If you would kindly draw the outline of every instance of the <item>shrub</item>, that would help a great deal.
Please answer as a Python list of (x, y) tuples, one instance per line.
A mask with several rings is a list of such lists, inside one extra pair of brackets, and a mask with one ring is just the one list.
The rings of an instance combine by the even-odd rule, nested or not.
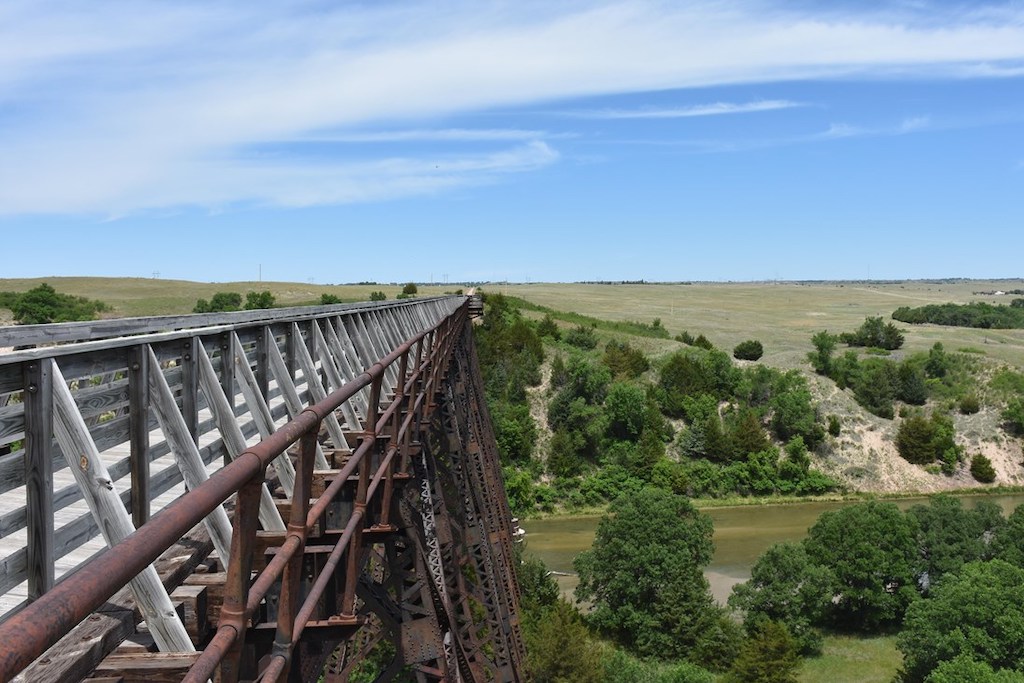
[(960, 399), (958, 408), (960, 413), (965, 415), (976, 414), (980, 409), (980, 405), (978, 397), (972, 393), (964, 396)]
[(1019, 435), (1024, 434), (1024, 399), (1018, 398), (1010, 401), (1007, 406), (1002, 415), (1008, 426), (1011, 432)]
[(538, 323), (537, 332), (541, 337), (549, 337), (557, 341), (561, 338), (561, 333), (556, 323), (549, 313), (546, 313), (543, 319)]
[(0, 307), (10, 308), (17, 324), (40, 324), (95, 319), (98, 313), (109, 310), (108, 305), (100, 301), (60, 293), (47, 283), (43, 283), (36, 287), (21, 294), (10, 292), (0, 293)]
[(329, 293), (325, 293), (321, 295), (320, 301), (320, 305), (331, 305), (338, 304), (342, 303), (341, 299), (337, 296)]
[(754, 340), (747, 340), (739, 344), (734, 348), (733, 355), (735, 359), (755, 361), (761, 358), (763, 354), (763, 348), (761, 342)]
[(589, 327), (582, 325), (578, 325), (567, 332), (564, 336), (564, 341), (569, 344), (585, 350), (590, 350), (596, 348), (597, 344), (597, 338), (593, 327)]
[(418, 292), (418, 286), (414, 283), (410, 282), (404, 285), (401, 293), (407, 296), (415, 296)]
[(369, 300), (372, 301), (383, 301), (387, 299), (387, 297), (385, 293), (381, 291), (374, 291), (370, 293)]
[(994, 482), (996, 478), (996, 474), (990, 460), (982, 454), (977, 454), (971, 459), (970, 471), (974, 479), (982, 483), (990, 483)]
[(639, 376), (650, 368), (650, 364), (643, 352), (633, 347), (627, 342), (619, 342), (612, 340), (606, 346), (602, 362), (617, 376), (624, 376), (628, 378), (635, 378)]
[(275, 307), (275, 297), (268, 289), (261, 292), (255, 292), (251, 291), (246, 294), (246, 302), (244, 308), (247, 310), (267, 309)]
[(209, 302), (204, 299), (199, 299), (193, 310), (194, 313), (202, 313), (225, 312), (237, 311), (241, 309), (242, 302), (242, 298), (241, 294), (234, 292), (216, 292)]
[(830, 414), (827, 419), (827, 430), (830, 435), (837, 438), (841, 432), (841, 425), (839, 417), (833, 414)]
[(708, 350), (710, 350), (714, 348), (713, 344), (702, 334), (699, 334), (697, 338), (693, 342), (693, 346), (694, 346)]

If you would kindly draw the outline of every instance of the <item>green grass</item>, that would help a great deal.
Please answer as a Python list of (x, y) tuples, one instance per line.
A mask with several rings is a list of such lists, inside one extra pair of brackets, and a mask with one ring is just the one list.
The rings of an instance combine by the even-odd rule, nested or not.
[(896, 636), (884, 636), (864, 637), (848, 635), (831, 635), (826, 637), (822, 656), (805, 659), (798, 678), (801, 683), (884, 683), (893, 680), (902, 662), (902, 655), (896, 648)]
[[(810, 337), (824, 328), (834, 333), (857, 328), (867, 316), (881, 316), (886, 320), (899, 306), (979, 300), (998, 302), (999, 297), (975, 296), (975, 291), (1024, 287), (1024, 283), (993, 283), (978, 281), (947, 283), (910, 281), (903, 283), (725, 283), (633, 285), (542, 284), (483, 286), (483, 291), (499, 291), (557, 311), (571, 310), (581, 316), (625, 323), (636, 321), (647, 323), (659, 317), (672, 337), (685, 329), (695, 336), (703, 332), (716, 346), (729, 352), (741, 341), (755, 338), (763, 343), (766, 355), (759, 362), (782, 368), (807, 368), (806, 355), (812, 349)], [(906, 346), (893, 356), (929, 349), (937, 340), (949, 351), (963, 347), (983, 350), (988, 358), (1024, 368), (1024, 330), (986, 330), (925, 325), (897, 324), (906, 331)], [(664, 340), (649, 340), (663, 345)]]

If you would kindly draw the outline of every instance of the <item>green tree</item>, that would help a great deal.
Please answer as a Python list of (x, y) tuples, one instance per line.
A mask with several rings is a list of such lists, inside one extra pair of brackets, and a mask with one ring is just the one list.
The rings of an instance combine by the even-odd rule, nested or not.
[(557, 324), (551, 316), (550, 313), (546, 313), (543, 319), (538, 323), (537, 332), (541, 337), (549, 337), (557, 341), (561, 338), (561, 333)]
[(733, 459), (743, 459), (749, 454), (766, 450), (771, 444), (759, 419), (754, 411), (747, 409), (739, 412), (737, 417), (730, 422), (728, 437), (731, 444), (731, 451)]
[(404, 285), (401, 292), (403, 295), (410, 296), (415, 296), (418, 292), (418, 288), (416, 284), (412, 282), (409, 282)]
[(916, 582), (919, 566), (916, 524), (893, 504), (872, 501), (825, 512), (810, 530), (804, 543), (807, 554), (811, 561), (830, 570), (835, 577), (835, 592), (829, 604), (830, 620), (839, 627), (871, 632), (888, 625), (899, 623), (906, 609), (917, 597)]
[(60, 293), (47, 283), (41, 283), (40, 285), (23, 293), (5, 292), (0, 306), (10, 308), (17, 324), (42, 324), (95, 319), (100, 312), (109, 310), (108, 306), (101, 301)]
[(896, 397), (903, 402), (914, 405), (924, 405), (928, 397), (928, 393), (924, 370), (916, 364), (909, 362), (903, 362), (898, 367), (896, 381)]
[(524, 638), (527, 649), (527, 671), (530, 680), (539, 683), (591, 683), (602, 678), (601, 650), (598, 644), (593, 640), (575, 609), (566, 600), (558, 599), (555, 604), (524, 620)]
[(260, 292), (255, 292), (251, 291), (246, 293), (246, 300), (244, 308), (247, 310), (267, 309), (275, 307), (275, 297), (268, 289)]
[(387, 297), (385, 293), (381, 291), (374, 291), (370, 293), (369, 298), (370, 301), (383, 301), (387, 299)]
[(1024, 673), (1005, 669), (997, 671), (985, 662), (980, 662), (973, 659), (968, 655), (960, 655), (953, 659), (941, 662), (924, 681), (928, 683), (1024, 683)]
[(610, 385), (604, 402), (610, 433), (615, 438), (634, 441), (638, 439), (643, 430), (647, 406), (647, 400), (646, 393), (643, 388), (635, 384), (622, 382)]
[(945, 376), (948, 371), (949, 362), (941, 342), (936, 342), (930, 350), (925, 366), (925, 371), (929, 378), (941, 378)]
[(933, 462), (937, 458), (933, 446), (933, 441), (935, 437), (935, 427), (932, 421), (920, 414), (914, 414), (902, 420), (898, 429), (896, 439), (896, 446), (899, 453), (905, 460), (914, 464), (927, 464)]
[(984, 483), (991, 483), (995, 481), (996, 477), (996, 473), (989, 458), (979, 452), (971, 458), (970, 471), (973, 478), (979, 482)]
[(1024, 568), (1024, 505), (1020, 505), (1009, 516), (1005, 525), (997, 530), (992, 540), (992, 556), (1003, 560), (1018, 567)]
[(322, 293), (320, 300), (320, 305), (332, 305), (341, 304), (342, 300), (337, 296), (333, 294), (327, 293)]
[(635, 494), (618, 498), (598, 524), (592, 548), (579, 555), (573, 563), (581, 579), (576, 591), (577, 598), (592, 603), (590, 621), (601, 631), (639, 655), (670, 659), (692, 659), (713, 633), (722, 633), (721, 611), (715, 608), (703, 570), (712, 556), (712, 524), (710, 518), (694, 508), (687, 498), (654, 488), (645, 488)]
[(1024, 570), (997, 559), (991, 561), (965, 564), (957, 574), (950, 574), (935, 587), (930, 598), (914, 603), (907, 611), (903, 629), (897, 638), (897, 645), (905, 657), (903, 679), (909, 683), (923, 682), (939, 664), (962, 655), (989, 665), (994, 669), (1017, 669), (1024, 661)]
[(729, 605), (745, 613), (744, 624), (749, 634), (753, 634), (761, 623), (770, 621), (784, 624), (796, 641), (798, 650), (806, 654), (815, 654), (821, 650), (822, 636), (816, 625), (824, 621), (833, 595), (835, 578), (830, 570), (811, 561), (803, 546), (797, 543), (774, 544), (760, 556), (752, 568), (750, 580), (735, 586), (729, 600)]
[(812, 338), (812, 343), (815, 347), (815, 351), (809, 354), (808, 358), (816, 372), (819, 374), (828, 376), (831, 372), (832, 359), (832, 355), (838, 343), (838, 337), (829, 333), (826, 329), (815, 334)]
[(812, 402), (812, 396), (805, 379), (796, 370), (786, 373), (778, 384), (775, 394), (769, 403), (772, 410), (771, 425), (773, 431), (780, 440), (787, 441), (798, 435), (802, 437), (808, 448), (814, 449), (824, 438), (824, 430), (817, 420), (817, 412)]
[(192, 311), (195, 313), (231, 312), (241, 310), (242, 300), (241, 294), (234, 292), (216, 292), (209, 301), (200, 298)]
[(800, 664), (796, 642), (789, 633), (785, 625), (770, 621), (763, 621), (757, 625), (753, 633), (744, 641), (727, 677), (728, 683), (797, 683), (797, 670)]
[(564, 334), (563, 338), (566, 343), (581, 349), (588, 350), (596, 348), (598, 341), (593, 327), (578, 325)]
[(513, 462), (525, 463), (530, 459), (537, 436), (537, 430), (528, 405), (524, 403), (509, 403), (504, 401), (494, 402), (490, 409), (491, 417), (499, 453), (504, 463)]
[(606, 346), (602, 361), (611, 371), (616, 376), (620, 376), (631, 379), (637, 378), (651, 367), (645, 355), (638, 349), (634, 348), (627, 342), (619, 342), (612, 340)]
[(894, 395), (894, 365), (889, 361), (881, 359), (870, 359), (860, 363), (859, 377), (854, 389), (855, 398), (860, 405), (873, 414), (888, 419), (892, 419), (894, 415), (893, 401)]
[(987, 545), (986, 540), (991, 534), (995, 520), (987, 519), (985, 515), (973, 510), (966, 510), (958, 499), (945, 495), (932, 496), (927, 505), (915, 505), (906, 512), (916, 522), (918, 550), (921, 559), (919, 584), (926, 593), (945, 575), (957, 571), (966, 563), (986, 558)]

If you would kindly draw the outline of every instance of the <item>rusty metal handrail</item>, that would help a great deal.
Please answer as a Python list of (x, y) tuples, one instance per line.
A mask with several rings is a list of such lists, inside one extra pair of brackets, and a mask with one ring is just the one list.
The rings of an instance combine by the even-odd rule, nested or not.
[[(399, 444), (408, 445), (413, 413), (432, 408), (430, 398), (451, 358), (457, 333), (468, 318), (465, 303), (430, 329), (418, 333), (352, 380), (303, 412), (157, 514), (121, 542), (103, 552), (0, 625), (0, 681), (8, 681), (48, 649), (232, 495), (238, 494), (227, 583), (219, 628), (185, 680), (206, 680), (223, 660), (229, 671), (221, 670), (226, 681), (238, 677), (228, 655), (239, 653), (246, 622), (283, 572), (285, 585), (298, 586), (297, 572), (287, 570), (301, 554), (308, 533), (351, 474), (359, 468), (359, 485), (355, 508), (320, 577), (337, 566), (346, 547), (358, 546), (367, 503), (385, 480), (385, 497), (389, 496)], [(253, 582), (250, 569), (260, 489), (268, 464), (301, 439), (292, 516), (283, 546)], [(309, 483), (312, 473), (315, 438), (323, 419), (368, 385), (372, 392), (362, 440), (342, 470), (313, 506), (309, 506)], [(278, 640), (271, 662), (274, 672), (283, 671), (323, 588), (317, 580), (301, 606), (282, 599), (283, 629), (279, 618)], [(403, 370), (394, 398), (378, 416), (381, 382), (386, 369), (398, 362)], [(389, 446), (371, 480), (369, 467), (359, 467), (393, 419)], [(350, 570), (356, 554), (351, 552), (344, 604), (350, 618), (355, 578)], [(415, 367), (409, 377), (403, 376), (414, 348)], [(405, 401), (410, 413), (400, 421), (401, 401)], [(416, 397), (406, 388), (420, 384)], [(401, 468), (408, 467), (407, 457), (402, 458)]]

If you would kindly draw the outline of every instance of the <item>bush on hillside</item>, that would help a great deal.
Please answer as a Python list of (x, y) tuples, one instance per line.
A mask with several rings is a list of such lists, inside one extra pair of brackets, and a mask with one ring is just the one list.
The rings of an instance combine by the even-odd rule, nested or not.
[(996, 473), (989, 458), (979, 453), (972, 458), (970, 468), (970, 472), (974, 479), (982, 483), (991, 483), (995, 481), (996, 477)]
[(747, 340), (739, 344), (734, 348), (733, 353), (734, 358), (742, 360), (756, 361), (762, 357), (763, 353), (763, 347), (760, 341), (756, 340)]

